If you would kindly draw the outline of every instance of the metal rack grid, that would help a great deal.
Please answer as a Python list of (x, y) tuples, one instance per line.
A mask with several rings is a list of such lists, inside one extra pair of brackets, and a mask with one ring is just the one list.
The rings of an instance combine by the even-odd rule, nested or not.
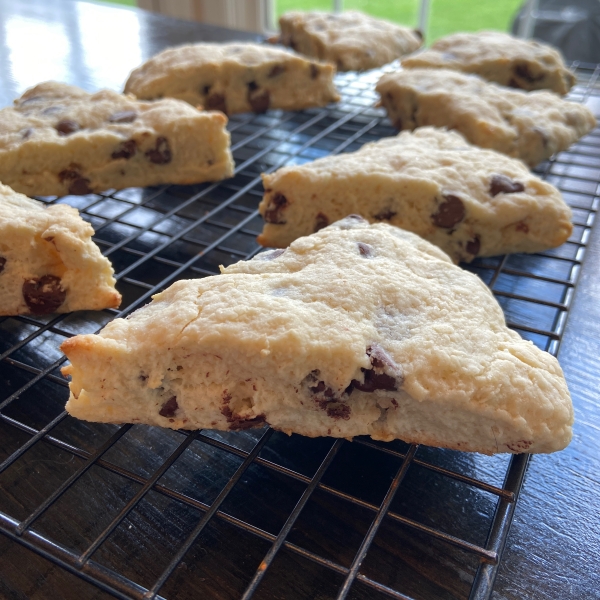
[[(0, 319), (0, 490), (0, 532), (118, 598), (429, 598), (489, 598), (529, 455), (487, 457), (413, 445), (286, 436), (267, 428), (233, 433), (206, 431), (190, 433), (127, 425), (117, 426), (79, 422), (64, 413), (68, 385), (58, 370), (64, 359), (57, 347), (70, 335), (93, 332), (116, 316), (126, 316), (177, 279), (216, 274), (219, 266), (253, 256), (260, 249), (254, 240), (262, 226), (256, 208), (263, 192), (259, 174), (333, 153), (355, 150), (366, 142), (394, 134), (381, 109), (374, 108), (374, 85), (380, 73), (338, 75), (342, 100), (337, 106), (301, 112), (235, 116), (230, 121), (236, 176), (223, 182), (184, 187), (166, 186), (42, 200), (74, 205), (96, 230), (95, 240), (114, 265), (123, 299), (121, 310)], [(509, 325), (543, 349), (556, 355), (599, 200), (600, 164), (598, 130), (538, 168), (540, 175), (560, 188), (574, 212), (574, 234), (561, 248), (537, 254), (480, 259), (468, 267), (488, 284), (505, 311)], [(570, 99), (587, 102), (600, 112), (600, 70), (594, 65), (574, 65), (579, 79)]]

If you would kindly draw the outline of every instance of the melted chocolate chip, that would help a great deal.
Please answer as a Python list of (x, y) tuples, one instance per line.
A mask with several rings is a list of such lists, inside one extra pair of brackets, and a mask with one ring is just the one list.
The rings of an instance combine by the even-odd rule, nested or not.
[(22, 293), (25, 301), (31, 313), (35, 315), (41, 315), (53, 313), (62, 305), (66, 297), (66, 292), (61, 286), (61, 278), (51, 275), (45, 275), (41, 277), (25, 280), (22, 287)]
[(314, 227), (312, 232), (316, 232), (325, 227), (329, 225), (329, 218), (324, 214), (320, 212), (316, 215)]
[(348, 420), (350, 417), (351, 412), (351, 408), (347, 404), (339, 403), (328, 403), (325, 409), (327, 414), (330, 418)]
[(525, 189), (524, 185), (520, 182), (511, 180), (509, 177), (501, 174), (494, 174), (491, 179), (489, 193), (493, 197), (501, 193), (507, 194), (521, 192)]
[(70, 184), (68, 190), (70, 194), (75, 195), (84, 195), (93, 192), (89, 186), (90, 180), (86, 178), (81, 177), (73, 180)]
[(79, 124), (73, 120), (69, 119), (63, 119), (59, 121), (55, 127), (59, 135), (66, 136), (71, 134), (80, 130), (81, 128)]
[(374, 256), (374, 251), (373, 247), (365, 243), (359, 242), (357, 244), (360, 255), (367, 258)]
[(207, 95), (208, 95), (212, 86), (210, 85), (203, 85), (201, 89), (201, 93), (206, 96)]
[(376, 373), (375, 371), (371, 370), (362, 369), (364, 376), (364, 382), (360, 382), (356, 380), (352, 380), (353, 387), (361, 391), (368, 392), (373, 392), (377, 390), (397, 391), (396, 379), (393, 377), (384, 373)]
[(430, 217), (432, 218), (433, 225), (444, 228), (451, 228), (455, 225), (463, 220), (465, 216), (465, 208), (463, 202), (457, 196), (450, 194), (444, 194), (443, 197), (445, 201), (438, 206), (438, 211)]
[(308, 387), (312, 394), (317, 395), (322, 395), (328, 398), (333, 398), (335, 394), (333, 390), (327, 386), (323, 381), (318, 381), (316, 386)]
[(155, 164), (166, 164), (171, 162), (172, 155), (168, 141), (166, 138), (161, 136), (156, 139), (156, 144), (154, 149), (151, 149), (145, 152), (145, 154), (149, 161)]
[(128, 159), (132, 157), (136, 154), (137, 148), (137, 144), (135, 140), (131, 139), (125, 141), (120, 144), (117, 148), (111, 155), (111, 159)]
[(531, 72), (527, 63), (520, 63), (514, 66), (514, 71), (515, 75), (520, 78), (532, 83), (542, 80), (545, 74), (535, 75)]
[(136, 111), (130, 110), (125, 110), (123, 111), (119, 111), (112, 114), (108, 119), (109, 122), (114, 123), (129, 123), (134, 122), (138, 115)]
[(475, 236), (475, 238), (466, 243), (466, 250), (469, 254), (476, 255), (479, 253), (481, 244), (480, 245), (480, 240), (479, 236)]
[(272, 67), (268, 74), (268, 78), (272, 78), (280, 75), (286, 71), (285, 66), (278, 64)]
[(207, 97), (206, 103), (208, 110), (218, 110), (224, 113), (227, 113), (226, 106), (226, 102), (225, 95), (220, 93), (214, 92)]
[(240, 417), (239, 415), (235, 414), (229, 406), (229, 401), (231, 400), (231, 396), (227, 395), (223, 398), (224, 405), (220, 409), (221, 414), (225, 417), (229, 425), (229, 430), (244, 430), (262, 425), (266, 420), (265, 415), (261, 414), (249, 419)]
[(310, 63), (310, 75), (311, 79), (315, 79), (319, 76), (320, 70), (318, 66), (314, 63)]
[(0, 256), (0, 274), (3, 272), (7, 259), (4, 257)]
[(166, 418), (170, 418), (174, 417), (176, 412), (179, 409), (176, 396), (173, 396), (167, 400), (162, 406), (159, 412), (159, 415)]
[(247, 85), (249, 91), (255, 91), (257, 90), (259, 86), (257, 85), (255, 81), (250, 81)]
[(288, 204), (286, 197), (280, 193), (275, 193), (269, 200), (267, 207), (264, 214), (264, 218), (265, 222), (275, 224), (285, 224), (287, 221), (283, 218), (282, 213)]
[(397, 213), (389, 208), (387, 208), (374, 215), (373, 214), (373, 219), (381, 221), (384, 220), (388, 221), (392, 219)]
[(267, 111), (270, 106), (270, 94), (268, 90), (262, 90), (258, 89), (252, 90), (249, 88), (248, 92), (247, 99), (253, 111), (257, 113), (263, 113)]
[(522, 86), (513, 78), (511, 78), (508, 83), (508, 87), (514, 88), (517, 89), (522, 89)]

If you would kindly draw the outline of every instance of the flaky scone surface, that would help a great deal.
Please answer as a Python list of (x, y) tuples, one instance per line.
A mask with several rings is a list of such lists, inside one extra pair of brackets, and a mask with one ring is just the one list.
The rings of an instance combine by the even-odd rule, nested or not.
[(199, 105), (229, 114), (252, 111), (260, 113), (272, 108), (296, 110), (323, 105), (340, 100), (333, 83), (334, 67), (330, 64), (307, 60), (303, 57), (292, 52), (265, 44), (237, 43), (224, 44), (210, 43), (201, 43), (170, 48), (156, 55), (131, 73), (125, 86), (125, 91), (145, 99), (168, 97), (181, 99), (195, 106)]
[(19, 193), (4, 185), (0, 185), (0, 315), (65, 313), (77, 310), (96, 310), (119, 307), (121, 296), (116, 290), (112, 266), (92, 240), (93, 228), (79, 216), (77, 210), (67, 205), (57, 204), (46, 206)]
[(178, 282), (127, 319), (113, 321), (98, 335), (75, 336), (61, 346), (73, 364), (64, 371), (73, 377), (67, 410), (77, 418), (107, 422), (140, 422), (176, 428), (244, 429), (266, 422), (279, 430), (313, 436), (353, 437), (364, 433), (381, 440), (395, 439), (483, 452), (549, 452), (563, 448), (571, 438), (572, 406), (558, 361), (506, 328), (501, 309), (485, 285), (473, 275), (454, 266), (443, 252), (415, 235), (385, 224), (370, 225), (359, 217), (349, 217), (310, 236), (295, 241), (286, 251), (272, 251), (224, 269), (220, 276)]
[(444, 68), (476, 74), (487, 80), (506, 86), (528, 90), (548, 89), (562, 95), (567, 94), (575, 82), (575, 77), (566, 67), (562, 57), (558, 51), (550, 46), (531, 40), (520, 39), (499, 31), (482, 31), (470, 33), (456, 33), (436, 40), (427, 50), (401, 60), (404, 68)]
[(284, 14), (279, 19), (282, 43), (305, 55), (334, 63), (339, 71), (361, 71), (379, 67), (418, 49), (422, 43), (422, 35), (418, 31), (367, 15), (358, 11), (344, 11), (340, 13), (331, 13), (316, 11), (305, 12), (293, 11)]
[(178, 100), (166, 99), (155, 102), (139, 102), (133, 97), (106, 90), (91, 94), (73, 86), (55, 82), (44, 82), (25, 92), (12, 107), (0, 110), (0, 181), (23, 193), (31, 195), (51, 195), (82, 194), (109, 189), (172, 183), (185, 184), (222, 179), (233, 174), (233, 164), (226, 116), (217, 112), (202, 112)]
[(530, 166), (534, 166), (557, 152), (564, 150), (595, 127), (596, 121), (590, 110), (584, 105), (566, 101), (555, 94), (545, 91), (528, 92), (506, 88), (486, 81), (480, 77), (446, 69), (415, 69), (397, 71), (383, 75), (376, 88), (392, 122), (399, 129), (410, 129), (430, 125), (457, 130), (471, 143), (484, 148), (489, 148), (520, 159)]
[(455, 262), (470, 261), (477, 256), (487, 256), (517, 252), (536, 252), (563, 244), (572, 231), (571, 212), (557, 189), (531, 173), (521, 161), (468, 144), (459, 133), (424, 126), (416, 130), (367, 144), (356, 152), (326, 157), (309, 163), (285, 167), (263, 177), (265, 193), (259, 209), (266, 222), (258, 241), (265, 246), (284, 247), (300, 236), (307, 235), (349, 214), (359, 214), (371, 222), (385, 221), (418, 234), (447, 252)]

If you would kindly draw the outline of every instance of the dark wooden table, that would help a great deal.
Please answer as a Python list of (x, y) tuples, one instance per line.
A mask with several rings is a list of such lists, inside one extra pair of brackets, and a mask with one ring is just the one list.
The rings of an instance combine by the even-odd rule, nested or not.
[[(547, 456), (534, 456), (531, 460), (497, 578), (493, 596), (496, 600), (600, 598), (600, 390), (600, 229), (596, 226), (592, 231), (579, 281), (562, 340), (559, 356), (574, 400), (576, 419), (573, 442), (565, 451)], [(27, 88), (43, 80), (54, 79), (72, 83), (91, 91), (103, 87), (120, 90), (130, 70), (165, 47), (203, 40), (257, 40), (255, 35), (169, 19), (138, 10), (80, 1), (60, 0), (0, 0), (0, 106), (7, 105)], [(0, 534), (0, 599), (108, 599), (108, 594)]]

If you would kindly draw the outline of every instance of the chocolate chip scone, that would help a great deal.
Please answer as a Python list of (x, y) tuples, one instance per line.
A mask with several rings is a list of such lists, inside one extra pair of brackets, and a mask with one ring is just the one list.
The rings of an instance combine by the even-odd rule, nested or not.
[(168, 183), (187, 184), (224, 179), (233, 174), (233, 164), (226, 116), (218, 112), (203, 112), (177, 100), (167, 99), (152, 103), (138, 101), (133, 97), (106, 90), (91, 94), (72, 86), (55, 82), (45, 82), (29, 90), (10, 107), (0, 110), (0, 181), (21, 192), (31, 195), (48, 195), (83, 194), (103, 190)]
[(62, 348), (72, 363), (62, 371), (72, 377), (67, 410), (75, 417), (92, 421), (144, 423), (172, 428), (236, 430), (267, 424), (282, 431), (310, 436), (350, 437), (364, 434), (380, 440), (396, 439), (477, 452), (552, 452), (569, 444), (573, 414), (569, 393), (557, 360), (506, 327), (502, 310), (487, 287), (476, 276), (453, 265), (445, 253), (418, 236), (386, 224), (370, 224), (355, 215), (292, 243), (288, 249), (270, 251), (222, 270), (222, 275), (177, 282), (127, 319), (114, 320), (98, 335), (79, 335), (64, 342)]
[(506, 86), (528, 90), (548, 89), (562, 95), (567, 94), (575, 82), (575, 77), (566, 67), (560, 53), (550, 46), (531, 40), (516, 38), (506, 33), (495, 31), (483, 31), (474, 33), (457, 33), (438, 39), (425, 51), (402, 59), (403, 68), (444, 68), (476, 74), (487, 80)]
[(294, 11), (283, 14), (279, 20), (281, 32), (280, 41), (284, 44), (307, 56), (334, 63), (339, 71), (362, 71), (379, 67), (418, 49), (422, 43), (422, 35), (419, 31), (405, 27), (355, 11), (346, 11), (335, 14), (317, 11), (307, 12)]
[(367, 144), (356, 152), (327, 157), (306, 164), (285, 167), (263, 177), (265, 193), (259, 209), (266, 223), (258, 241), (265, 246), (284, 247), (300, 236), (307, 235), (352, 213), (360, 214), (371, 222), (385, 221), (418, 234), (442, 249), (455, 261), (469, 262), (475, 257), (520, 252), (535, 252), (560, 245), (568, 238), (572, 230), (570, 210), (556, 188), (532, 174), (521, 161), (470, 145), (458, 133), (427, 127)]
[(556, 153), (565, 149), (595, 127), (596, 121), (590, 110), (582, 104), (565, 101), (555, 94), (545, 91), (527, 92), (508, 88), (487, 82), (480, 77), (446, 69), (409, 69), (386, 74), (381, 77), (376, 88), (395, 128), (409, 130), (428, 125), (457, 130), (471, 143), (484, 148), (490, 148), (522, 160), (532, 167)]
[(179, 98), (193, 105), (221, 111), (230, 114), (253, 111), (261, 114), (269, 109), (301, 110), (305, 108), (322, 106), (340, 100), (332, 80), (336, 70), (332, 65), (315, 61), (310, 61), (292, 52), (264, 44), (238, 43), (225, 44), (203, 43), (170, 48), (156, 55), (131, 73), (125, 87), (125, 91), (147, 100), (165, 97)]
[(61, 204), (45, 205), (14, 191), (8, 186), (0, 185), (0, 315), (35, 314), (63, 313), (78, 310), (96, 310), (119, 307), (121, 295), (116, 291), (112, 265), (90, 238), (94, 232), (91, 226), (80, 217), (77, 209)]

